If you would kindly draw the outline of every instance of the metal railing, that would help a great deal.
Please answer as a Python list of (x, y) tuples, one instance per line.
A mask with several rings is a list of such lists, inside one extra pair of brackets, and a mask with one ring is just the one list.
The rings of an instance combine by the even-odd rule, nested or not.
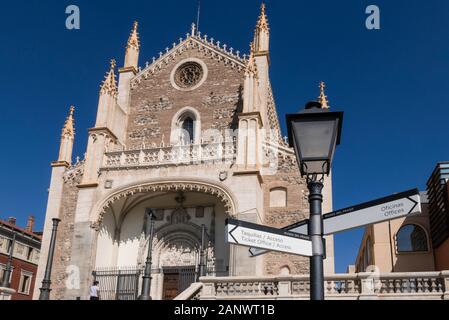
[(143, 274), (143, 269), (135, 267), (131, 267), (127, 268), (104, 268), (95, 270), (92, 274), (94, 281), (99, 281), (100, 293), (101, 300), (137, 300), (139, 293), (139, 282), (141, 274)]
[[(124, 267), (98, 268), (92, 272), (93, 281), (99, 281), (100, 294), (101, 300), (137, 300), (140, 294), (141, 286), (141, 279), (143, 275), (143, 267), (132, 266), (134, 267)], [(179, 275), (179, 291), (183, 292), (193, 285), (198, 277), (199, 267), (187, 265), (186, 266), (166, 267), (152, 269), (152, 275), (161, 274), (175, 274)], [(208, 266), (206, 273), (208, 277), (215, 277), (219, 276), (224, 277), (229, 275), (228, 271), (222, 268), (217, 268), (213, 266)]]

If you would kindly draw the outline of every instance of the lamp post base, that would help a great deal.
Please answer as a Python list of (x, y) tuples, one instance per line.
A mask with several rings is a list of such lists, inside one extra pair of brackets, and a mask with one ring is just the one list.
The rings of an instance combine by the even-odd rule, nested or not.
[(308, 185), (309, 193), (310, 213), (309, 234), (311, 237), (313, 249), (313, 255), (310, 259), (310, 271), (311, 275), (310, 290), (310, 299), (316, 301), (321, 301), (325, 299), (324, 288), (324, 267), (323, 258), (324, 254), (323, 241), (323, 231), (322, 208), (322, 203), (323, 199), (322, 192), (324, 186), (322, 182), (317, 180), (315, 178), (309, 181)]
[(321, 301), (325, 300), (324, 288), (323, 260), (322, 256), (312, 256), (311, 259), (311, 280), (312, 278), (311, 287), (311, 301)]
[(40, 292), (39, 299), (40, 300), (50, 300), (50, 295), (51, 289), (49, 288), (40, 288), (41, 294)]
[(151, 301), (152, 299), (151, 294), (150, 296), (151, 284), (152, 277), (147, 275), (145, 275), (141, 278), (143, 278), (142, 289), (142, 293), (139, 297), (138, 300), (143, 301)]

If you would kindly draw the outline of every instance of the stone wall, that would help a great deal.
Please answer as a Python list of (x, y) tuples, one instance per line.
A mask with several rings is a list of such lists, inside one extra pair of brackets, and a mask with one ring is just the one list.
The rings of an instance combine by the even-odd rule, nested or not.
[(52, 274), (52, 285), (51, 300), (59, 300), (64, 299), (66, 290), (66, 281), (68, 276), (67, 271), (67, 267), (69, 267), (71, 258), (71, 251), (74, 232), (74, 226), (76, 205), (78, 196), (78, 190), (77, 186), (80, 182), (80, 177), (74, 177), (72, 176), (64, 182), (63, 189), (63, 195), (60, 216), (61, 221), (59, 225), (58, 230), (54, 260)]
[[(145, 79), (135, 88), (131, 92), (131, 104), (127, 130), (127, 147), (133, 149), (140, 148), (144, 143), (146, 147), (160, 146), (162, 142), (166, 145), (170, 144), (171, 131), (173, 118), (178, 111), (186, 107), (195, 108), (200, 113), (202, 131), (209, 129), (227, 129), (236, 125), (236, 115), (242, 108), (242, 97), (244, 74), (235, 67), (225, 64), (224, 60), (219, 61), (206, 56), (196, 48), (192, 48), (179, 55), (176, 59), (165, 66), (155, 74)], [(201, 86), (191, 91), (184, 91), (176, 89), (172, 84), (171, 79), (172, 72), (182, 60), (191, 58), (199, 59), (207, 65), (207, 79)]]
[[(297, 165), (287, 165), (280, 160), (278, 173), (274, 175), (264, 176), (263, 181), (265, 217), (265, 224), (277, 228), (281, 228), (290, 225), (308, 218), (309, 207), (308, 198), (308, 192), (305, 180), (301, 178)], [(309, 259), (305, 257), (301, 257), (278, 253), (269, 253), (264, 256), (265, 275), (279, 275), (282, 271), (288, 270), (290, 274), (307, 274), (309, 271)], [(286, 207), (270, 208), (270, 191), (274, 188), (284, 188), (287, 193)]]

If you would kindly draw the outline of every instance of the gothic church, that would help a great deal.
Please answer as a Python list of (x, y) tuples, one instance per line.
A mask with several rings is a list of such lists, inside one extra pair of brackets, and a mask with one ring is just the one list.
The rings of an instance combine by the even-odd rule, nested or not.
[[(71, 161), (75, 134), (73, 106), (63, 128), (58, 160), (53, 162), (42, 248), (35, 294), (37, 298), (46, 266), (53, 218), (60, 218), (52, 276), (52, 299), (86, 299), (93, 279), (99, 280), (104, 299), (135, 299), (141, 283), (141, 271), (146, 261), (149, 241), (152, 241), (152, 277), (151, 296), (156, 300), (174, 298), (196, 281), (203, 225), (206, 231), (206, 272), (208, 277), (252, 276), (308, 273), (309, 259), (284, 254), (272, 253), (254, 258), (249, 257), (248, 248), (233, 246), (225, 243), (225, 219), (232, 218), (280, 228), (308, 217), (307, 188), (299, 173), (294, 152), (282, 137), (269, 75), (270, 61), (270, 30), (264, 4), (257, 22), (249, 55), (243, 55), (219, 41), (204, 35), (193, 25), (191, 32), (144, 65), (139, 66), (140, 40), (136, 21), (129, 37), (123, 66), (117, 69), (114, 59), (101, 86), (96, 123), (90, 131), (85, 158), (80, 161)], [(334, 273), (333, 240), (328, 237), (325, 272)], [(324, 192), (324, 211), (330, 213), (332, 200), (331, 182), (327, 180)], [(154, 237), (149, 237), (149, 211), (154, 220)]]

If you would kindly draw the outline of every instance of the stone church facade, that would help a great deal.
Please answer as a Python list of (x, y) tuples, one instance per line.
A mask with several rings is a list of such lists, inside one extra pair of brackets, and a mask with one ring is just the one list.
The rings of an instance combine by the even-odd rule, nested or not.
[[(203, 35), (193, 25), (191, 32), (144, 66), (139, 68), (140, 41), (136, 22), (127, 43), (124, 66), (118, 69), (118, 82), (114, 60), (101, 86), (96, 123), (90, 131), (85, 160), (72, 162), (72, 150), (74, 142), (74, 107), (70, 112), (63, 129), (58, 160), (53, 163), (44, 234), (36, 287), (40, 287), (46, 265), (53, 217), (61, 219), (57, 240), (52, 277), (52, 299), (85, 299), (95, 271), (143, 268), (147, 256), (149, 237), (148, 211), (154, 212), (155, 230), (153, 241), (153, 265), (152, 298), (157, 299), (172, 298), (186, 287), (176, 289), (177, 274), (198, 265), (202, 226), (206, 226), (207, 242), (207, 272), (209, 276), (234, 276), (296, 274), (308, 273), (309, 263), (307, 258), (274, 253), (254, 258), (249, 257), (247, 248), (225, 244), (225, 220), (231, 218), (280, 227), (308, 218), (307, 186), (299, 173), (294, 153), (282, 137), (274, 97), (269, 80), (270, 54), (269, 48), (270, 32), (264, 5), (257, 23), (249, 55), (244, 56), (216, 40)], [(327, 241), (326, 273), (334, 273), (333, 240), (331, 236)], [(332, 210), (331, 182), (329, 177), (324, 194), (324, 212)]]

